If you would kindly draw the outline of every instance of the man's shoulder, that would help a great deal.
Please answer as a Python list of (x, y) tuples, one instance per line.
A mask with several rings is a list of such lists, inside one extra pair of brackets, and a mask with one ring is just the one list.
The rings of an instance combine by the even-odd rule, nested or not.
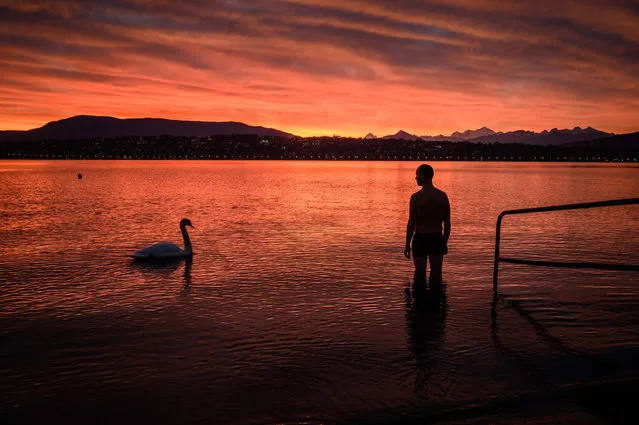
[(447, 196), (446, 192), (438, 188), (434, 187), (435, 190), (440, 196), (448, 198), (447, 197)]
[(438, 201), (435, 201), (443, 205), (447, 205), (449, 204), (449, 200), (447, 194), (442, 190), (435, 187), (434, 188), (434, 192), (435, 196), (433, 197)]

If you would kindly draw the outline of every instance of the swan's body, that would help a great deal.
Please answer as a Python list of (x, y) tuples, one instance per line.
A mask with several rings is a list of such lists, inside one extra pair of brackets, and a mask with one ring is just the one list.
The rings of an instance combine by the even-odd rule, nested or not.
[(190, 239), (185, 226), (193, 227), (189, 219), (184, 218), (180, 222), (180, 228), (184, 242), (184, 249), (174, 244), (166, 242), (160, 242), (139, 250), (130, 256), (131, 257), (137, 260), (162, 260), (189, 257), (193, 256), (193, 252)]

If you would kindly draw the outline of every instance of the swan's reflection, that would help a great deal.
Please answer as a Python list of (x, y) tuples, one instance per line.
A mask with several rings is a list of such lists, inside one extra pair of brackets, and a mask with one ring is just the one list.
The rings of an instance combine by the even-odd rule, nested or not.
[(192, 258), (188, 258), (185, 260), (184, 275), (184, 282), (183, 291), (187, 291), (190, 290), (191, 284), (191, 274), (193, 261)]
[(443, 339), (448, 307), (446, 289), (446, 285), (442, 285), (428, 289), (420, 286), (411, 289), (407, 286), (405, 290), (406, 300), (406, 335), (409, 348), (415, 360), (417, 368), (417, 374), (414, 386), (415, 394), (425, 397), (427, 396), (427, 382), (436, 366), (436, 358), (432, 356), (433, 350), (440, 345)]
[(186, 257), (184, 258), (178, 258), (166, 260), (158, 260), (150, 262), (131, 262), (130, 266), (135, 268), (141, 272), (147, 274), (159, 274), (167, 277), (172, 276), (178, 271), (184, 263), (183, 279), (184, 281), (183, 290), (189, 290), (192, 282), (192, 273), (193, 257)]

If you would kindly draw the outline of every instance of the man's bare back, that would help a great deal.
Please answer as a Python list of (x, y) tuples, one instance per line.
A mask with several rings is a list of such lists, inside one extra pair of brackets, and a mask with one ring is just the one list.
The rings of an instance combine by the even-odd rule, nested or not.
[(410, 201), (411, 209), (413, 209), (415, 220), (415, 233), (441, 233), (443, 224), (450, 212), (449, 201), (446, 193), (438, 189), (432, 186), (425, 186), (419, 191), (413, 194)]

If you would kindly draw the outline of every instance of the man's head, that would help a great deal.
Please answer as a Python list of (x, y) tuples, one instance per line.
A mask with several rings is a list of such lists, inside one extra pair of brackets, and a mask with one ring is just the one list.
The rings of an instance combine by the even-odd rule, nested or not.
[(431, 183), (434, 175), (434, 170), (430, 165), (426, 164), (422, 164), (417, 168), (416, 173), (416, 178), (418, 186), (423, 186)]

